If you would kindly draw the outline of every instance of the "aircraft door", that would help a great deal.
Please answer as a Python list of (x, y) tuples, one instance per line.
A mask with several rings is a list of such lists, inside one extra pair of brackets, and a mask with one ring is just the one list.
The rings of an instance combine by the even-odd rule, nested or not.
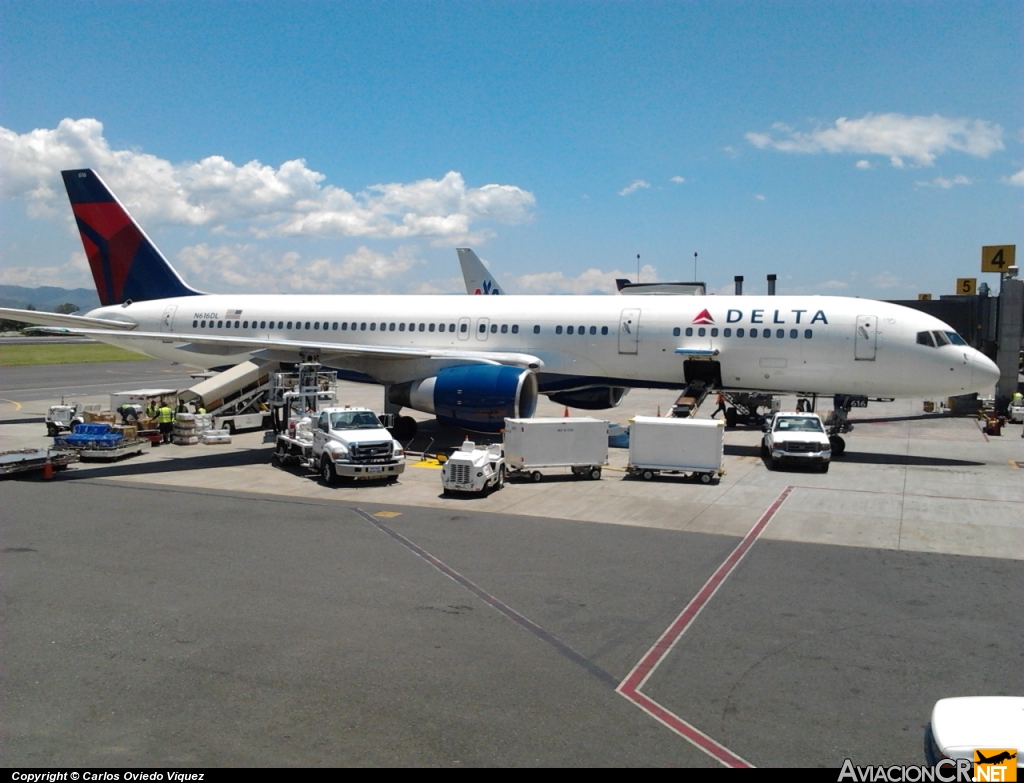
[(855, 338), (855, 361), (874, 361), (876, 357), (877, 343), (877, 316), (869, 315), (859, 315), (857, 319)]
[(618, 337), (620, 354), (637, 354), (638, 350), (640, 319), (641, 310), (637, 308), (635, 309), (625, 309), (621, 312), (619, 333)]
[(489, 322), (489, 318), (481, 318), (477, 320), (476, 333), (476, 339), (482, 341), (486, 341), (488, 337)]
[(164, 312), (161, 321), (161, 332), (173, 332), (173, 320), (177, 305), (169, 305)]
[(469, 335), (471, 319), (463, 317), (459, 319), (458, 328), (458, 339), (464, 341), (469, 339)]

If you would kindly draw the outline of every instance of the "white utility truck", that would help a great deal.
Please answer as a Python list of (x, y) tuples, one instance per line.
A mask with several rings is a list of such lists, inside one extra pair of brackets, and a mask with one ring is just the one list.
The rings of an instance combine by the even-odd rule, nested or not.
[(499, 490), (503, 487), (506, 471), (506, 467), (501, 444), (494, 444), (487, 446), (478, 446), (475, 442), (467, 440), (443, 464), (441, 474), (444, 496), (454, 492), (483, 494), (488, 491)]
[(575, 475), (596, 480), (601, 478), (601, 467), (607, 463), (609, 421), (588, 417), (541, 417), (528, 419), (505, 418), (504, 453), (509, 475), (528, 475), (532, 481), (538, 482), (542, 479), (541, 468), (570, 468)]
[(319, 472), (325, 483), (332, 484), (339, 479), (396, 481), (405, 468), (403, 446), (395, 440), (375, 413), (368, 408), (336, 405), (337, 372), (321, 370), (319, 362), (309, 361), (298, 365), (294, 372), (271, 373), (268, 397), (276, 432), (276, 447), (272, 460), (275, 465), (298, 464)]
[(723, 465), (725, 421), (684, 418), (669, 418), (637, 416), (631, 422), (629, 440), (629, 459), (627, 471), (630, 475), (639, 475), (646, 480), (650, 480), (660, 473), (698, 475), (703, 483), (711, 483), (724, 473)]
[(328, 407), (315, 414), (290, 422), (287, 431), (278, 434), (274, 460), (280, 464), (299, 464), (319, 472), (325, 484), (333, 484), (339, 479), (396, 481), (405, 469), (404, 450), (401, 444), (394, 439), (371, 409), (359, 407)]

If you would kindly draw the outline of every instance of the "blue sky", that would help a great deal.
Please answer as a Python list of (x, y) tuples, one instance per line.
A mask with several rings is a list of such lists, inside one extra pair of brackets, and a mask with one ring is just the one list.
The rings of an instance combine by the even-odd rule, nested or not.
[(955, 277), (995, 278), (978, 272), (981, 244), (1020, 244), (1024, 222), (1024, 119), (1021, 102), (1024, 7), (1019, 2), (359, 3), (4, 2), (0, 6), (0, 284), (88, 286), (89, 278), (58, 175), (61, 168), (96, 167), (189, 282), (211, 291), (403, 293), (461, 291), (455, 246), (470, 244), (512, 291), (544, 293), (609, 291), (616, 275), (634, 276), (639, 253), (648, 279), (691, 279), (696, 251), (699, 279), (726, 293), (735, 274), (746, 275), (748, 293), (763, 290), (766, 273), (779, 274), (779, 292), (911, 299), (917, 292), (953, 293)]

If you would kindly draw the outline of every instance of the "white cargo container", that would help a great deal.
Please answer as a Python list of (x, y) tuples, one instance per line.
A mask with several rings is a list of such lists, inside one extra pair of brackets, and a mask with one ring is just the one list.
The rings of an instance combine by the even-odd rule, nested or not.
[(628, 473), (650, 480), (660, 472), (698, 475), (703, 483), (709, 483), (724, 473), (723, 464), (725, 421), (650, 417), (637, 416), (632, 421), (630, 428)]
[(542, 468), (571, 468), (574, 474), (596, 480), (601, 478), (601, 467), (608, 462), (608, 421), (588, 417), (540, 418), (505, 419), (504, 448), (506, 464), (510, 472), (529, 475), (533, 481), (540, 481)]

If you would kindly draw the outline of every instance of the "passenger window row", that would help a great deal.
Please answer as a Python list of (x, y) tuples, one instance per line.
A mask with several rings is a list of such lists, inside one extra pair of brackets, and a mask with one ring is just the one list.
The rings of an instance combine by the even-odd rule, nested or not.
[[(760, 336), (764, 338), (771, 338), (773, 334), (772, 329), (766, 328), (759, 330), (755, 328), (749, 328), (749, 338), (756, 338)], [(715, 337), (719, 336), (719, 328), (713, 328), (709, 330), (704, 327), (696, 329), (696, 336), (701, 337), (708, 336)], [(776, 329), (773, 336), (779, 340), (787, 337), (787, 329)], [(796, 329), (788, 329), (788, 335), (789, 339), (798, 339), (800, 330)], [(741, 338), (748, 335), (746, 328), (736, 328), (735, 337)], [(721, 330), (723, 337), (732, 337), (734, 329), (728, 327)], [(813, 339), (813, 329), (805, 329), (802, 336), (806, 339)], [(694, 327), (686, 327), (685, 336), (689, 337), (694, 336)], [(681, 329), (677, 326), (673, 331), (673, 336), (681, 336)]]
[[(570, 325), (565, 327), (565, 333), (569, 335), (577, 334), (580, 335), (586, 335), (588, 332), (588, 327), (582, 325), (575, 327)], [(596, 335), (598, 332), (598, 327), (590, 325), (589, 330), (589, 335)], [(608, 335), (609, 331), (608, 326), (604, 326), (600, 328), (600, 335)], [(560, 325), (555, 327), (555, 334), (563, 334), (563, 327)], [(535, 333), (540, 330), (535, 326)]]
[[(455, 333), (457, 324), (432, 323), (378, 322), (344, 322), (258, 321), (203, 320), (195, 319), (192, 324), (193, 328), (242, 328), (275, 329), (282, 330), (286, 329), (336, 331), (357, 331), (424, 332)], [(519, 324), (490, 324), (490, 333), (505, 333), (519, 334)], [(460, 333), (468, 333), (468, 323), (459, 324)], [(486, 324), (480, 324), (479, 329), (482, 333), (487, 330)], [(540, 333), (540, 326), (534, 326), (534, 334)]]
[[(519, 325), (517, 324), (511, 325), (511, 327), (507, 324), (497, 325), (499, 324), (490, 324), (489, 332), (494, 334), (499, 332), (503, 334), (510, 333), (515, 334), (519, 334)], [(478, 326), (478, 334), (485, 334), (488, 330), (487, 324), (481, 322)], [(534, 333), (539, 333), (539, 327), (534, 327)], [(465, 327), (461, 330), (465, 332)]]

